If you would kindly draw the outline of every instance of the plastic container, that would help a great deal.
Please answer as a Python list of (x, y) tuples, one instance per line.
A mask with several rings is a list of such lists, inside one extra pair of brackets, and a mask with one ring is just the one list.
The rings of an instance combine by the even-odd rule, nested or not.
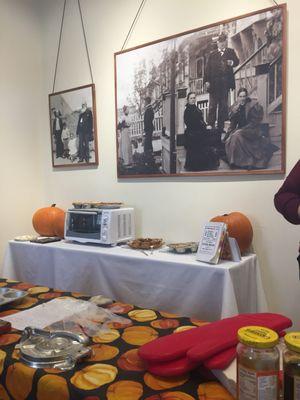
[(240, 400), (275, 400), (279, 399), (279, 373), (280, 357), (279, 352), (276, 346), (278, 342), (278, 334), (270, 329), (258, 326), (247, 326), (238, 330), (238, 335), (239, 343), (237, 347), (237, 398)]
[(283, 352), (283, 361), (284, 383), (284, 400), (300, 400), (300, 332), (291, 332), (285, 335), (284, 339), (286, 346), (285, 350)]

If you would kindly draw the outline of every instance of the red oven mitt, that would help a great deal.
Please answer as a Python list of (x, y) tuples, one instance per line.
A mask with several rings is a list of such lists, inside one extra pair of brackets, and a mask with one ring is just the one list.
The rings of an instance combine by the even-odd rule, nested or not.
[[(236, 346), (227, 349), (205, 360), (202, 364), (198, 362), (191, 361), (188, 357), (184, 357), (174, 360), (166, 362), (160, 363), (147, 362), (147, 370), (152, 373), (159, 376), (164, 376), (168, 377), (181, 375), (190, 371), (201, 365), (203, 365), (207, 370), (217, 369), (224, 370), (229, 366), (236, 356)], [(284, 336), (285, 332), (286, 331), (278, 332), (279, 336)]]
[(208, 359), (203, 362), (203, 364), (206, 368), (211, 370), (214, 369), (218, 369), (223, 370), (227, 368), (235, 358), (236, 356), (236, 346), (234, 346), (227, 349), (220, 353), (215, 355)]
[[(227, 349), (211, 357), (203, 362), (203, 364), (208, 370), (217, 369), (223, 370), (227, 368), (234, 359), (236, 356), (236, 346)], [(279, 336), (280, 337), (284, 337), (286, 333), (286, 331), (284, 331), (278, 332), (278, 329), (277, 332)]]
[(291, 326), (292, 324), (291, 320), (279, 314), (267, 313), (259, 313), (255, 314), (242, 314), (211, 323), (197, 328), (165, 336), (154, 340), (142, 346), (138, 351), (139, 355), (142, 359), (151, 363), (159, 363), (183, 358), (187, 355), (192, 362), (198, 363), (237, 344), (237, 332), (239, 328), (249, 325), (258, 325), (263, 326), (280, 331)]
[[(279, 332), (291, 326), (293, 322), (288, 318), (278, 314), (264, 313), (259, 314), (252, 314), (240, 315), (242, 321), (230, 321), (226, 322), (227, 330), (222, 332), (219, 331), (211, 332), (215, 340), (221, 341), (224, 345), (222, 351), (238, 344), (237, 330), (243, 326), (251, 325), (262, 326), (272, 329)], [(186, 354), (191, 361), (203, 361), (217, 353), (220, 351), (213, 351), (213, 340), (209, 337), (206, 341), (202, 341), (188, 350)]]
[[(194, 369), (202, 363), (191, 361), (187, 356), (171, 361), (160, 363), (151, 363), (147, 362), (147, 370), (152, 373), (159, 376), (176, 376), (184, 374)], [(234, 359), (236, 355), (236, 346), (234, 346), (217, 354), (203, 362), (204, 367), (210, 370), (215, 369), (219, 369), (223, 370), (227, 368)]]
[(147, 362), (146, 370), (150, 372), (155, 375), (162, 376), (166, 377), (177, 376), (184, 374), (196, 368), (200, 364), (197, 362), (190, 361), (186, 356), (175, 360), (159, 363), (155, 363)]

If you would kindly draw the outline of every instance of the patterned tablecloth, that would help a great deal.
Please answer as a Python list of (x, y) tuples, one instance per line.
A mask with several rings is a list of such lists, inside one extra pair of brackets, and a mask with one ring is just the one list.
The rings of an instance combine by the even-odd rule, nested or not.
[[(185, 329), (191, 329), (206, 323), (202, 321), (183, 317), (161, 311), (141, 309), (133, 305), (116, 302), (108, 307), (115, 313), (130, 319), (125, 325), (113, 325), (111, 330), (100, 336), (93, 337), (91, 345), (93, 349), (92, 355), (77, 365), (75, 369), (64, 372), (54, 369), (32, 369), (19, 361), (18, 350), (13, 349), (20, 338), (20, 331), (13, 330), (9, 333), (0, 335), (0, 400), (12, 399), (21, 400), (29, 399), (48, 400), (74, 400), (78, 399), (91, 400), (136, 400), (140, 399), (149, 400), (184, 400), (203, 399), (232, 400), (232, 396), (217, 381), (210, 381), (196, 370), (191, 373), (174, 378), (163, 378), (155, 376), (147, 372), (142, 361), (138, 356), (137, 351), (140, 346), (160, 336)], [(23, 310), (61, 296), (69, 296), (85, 300), (89, 298), (79, 293), (63, 292), (59, 290), (19, 282), (0, 279), (0, 287), (9, 287), (28, 291), (29, 295), (17, 304), (12, 303), (8, 306), (0, 308), (0, 318)]]

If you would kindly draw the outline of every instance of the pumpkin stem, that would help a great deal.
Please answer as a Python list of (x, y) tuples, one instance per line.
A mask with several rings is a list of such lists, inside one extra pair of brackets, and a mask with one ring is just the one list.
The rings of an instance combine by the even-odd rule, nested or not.
[(51, 207), (55, 207), (56, 205), (57, 204), (52, 204)]

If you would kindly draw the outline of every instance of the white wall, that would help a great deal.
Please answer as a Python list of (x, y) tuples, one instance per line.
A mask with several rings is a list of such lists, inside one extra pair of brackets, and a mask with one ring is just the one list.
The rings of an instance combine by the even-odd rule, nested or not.
[[(268, 299), (272, 310), (291, 316), (300, 328), (298, 309), (300, 295), (298, 273), (296, 260), (299, 229), (284, 220), (273, 208), (273, 197), (282, 182), (283, 176), (237, 177), (170, 178), (139, 180), (118, 180), (116, 169), (114, 89), (114, 52), (119, 51), (140, 4), (140, 0), (87, 0), (81, 1), (96, 87), (98, 132), (100, 165), (94, 169), (68, 170), (52, 170), (51, 162), (47, 94), (51, 93), (63, 0), (36, 0), (42, 26), (41, 39), (43, 51), (44, 95), (39, 108), (42, 117), (40, 131), (40, 163), (35, 165), (42, 170), (42, 181), (46, 204), (55, 203), (67, 209), (73, 200), (93, 199), (122, 201), (135, 207), (137, 215), (137, 230), (139, 235), (163, 237), (166, 241), (199, 240), (200, 226), (211, 217), (225, 212), (240, 211), (249, 216), (254, 226), (254, 248), (258, 255)], [(152, 0), (147, 2), (137, 23), (127, 47), (131, 47), (242, 14), (272, 6), (272, 1), (252, 0), (230, 0), (224, 1), (194, 0)], [(61, 53), (57, 79), (56, 91), (90, 83), (89, 70), (85, 54), (76, 0), (68, 0)], [(300, 32), (297, 17), (300, 11), (299, 0), (288, 0), (288, 69), (287, 136), (287, 170), (290, 170), (299, 157), (298, 120), (298, 107), (296, 99), (300, 88), (300, 78), (297, 72), (300, 61), (300, 56), (296, 42)], [(24, 106), (20, 102), (17, 118), (23, 122), (25, 118), (19, 118)], [(22, 210), (23, 220), (29, 216)], [(18, 168), (18, 174), (23, 169), (23, 165)]]
[(0, 211), (1, 218), (0, 239), (0, 255), (2, 255), (7, 241), (16, 235), (32, 233), (31, 218), (34, 210), (41, 204), (43, 196), (41, 188), (42, 177), (40, 171), (42, 164), (40, 156), (40, 137), (38, 128), (41, 114), (40, 102), (42, 93), (41, 78), (42, 71), (41, 64), (41, 53), (40, 26), (34, 11), (34, 1), (0, 0), (0, 52), (1, 56), (0, 77), (0, 136), (1, 140), (0, 179), (1, 204)]

